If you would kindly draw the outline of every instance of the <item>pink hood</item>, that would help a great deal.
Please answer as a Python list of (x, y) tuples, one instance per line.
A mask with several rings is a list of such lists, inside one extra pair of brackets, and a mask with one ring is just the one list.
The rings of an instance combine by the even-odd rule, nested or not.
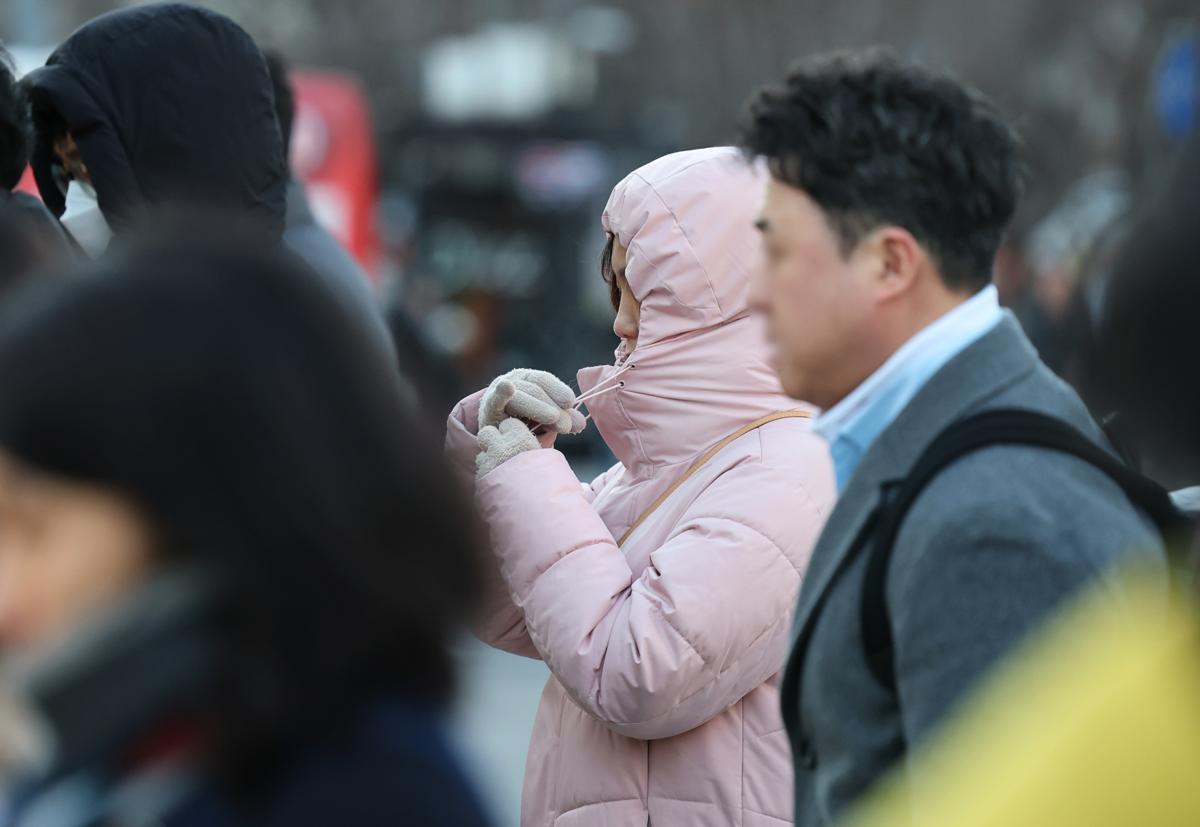
[[(766, 175), (750, 165), (736, 149), (725, 147), (682, 152), (663, 157), (633, 172), (616, 186), (604, 211), (602, 225), (628, 249), (626, 276), (642, 307), (638, 347), (631, 355), (618, 348), (617, 365), (632, 363), (637, 367), (622, 374), (623, 388), (596, 398), (588, 407), (610, 450), (636, 476), (693, 459), (699, 451), (767, 413), (798, 407), (782, 393), (777, 376), (768, 364), (768, 347), (762, 318), (748, 312), (749, 279), (761, 264), (761, 243), (752, 225), (761, 200)], [(581, 370), (577, 379), (583, 394), (614, 374), (614, 366)]]
[[(696, 827), (776, 827), (791, 822), (793, 775), (775, 684), (789, 644), (790, 620), (803, 570), (835, 497), (828, 452), (803, 419), (774, 421), (731, 442), (690, 476), (619, 546), (617, 541), (636, 519), (712, 445), (766, 414), (798, 407), (783, 395), (767, 363), (763, 325), (747, 313), (748, 282), (759, 255), (753, 223), (763, 178), (732, 149), (707, 149), (667, 156), (637, 171), (616, 186), (603, 222), (629, 249), (627, 276), (642, 305), (639, 345), (631, 354), (618, 350), (617, 364), (579, 372), (584, 392), (620, 375), (624, 386), (589, 403), (596, 426), (621, 462), (589, 484), (581, 485), (561, 453), (552, 449), (528, 451), (501, 465), (477, 483), (476, 502), (490, 530), (496, 565), (492, 592), (481, 618), (479, 635), (498, 648), (544, 660), (551, 673), (538, 713), (527, 759), (522, 824), (526, 827), (644, 827), (648, 824)], [(469, 477), (475, 454), (479, 393), (457, 406), (448, 423), (447, 451)]]

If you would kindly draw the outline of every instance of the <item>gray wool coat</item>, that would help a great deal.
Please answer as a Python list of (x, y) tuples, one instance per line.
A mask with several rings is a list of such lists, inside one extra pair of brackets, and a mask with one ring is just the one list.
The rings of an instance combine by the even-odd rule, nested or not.
[[(850, 555), (850, 547), (877, 501), (881, 482), (902, 477), (933, 438), (952, 422), (984, 409), (1016, 407), (1057, 415), (1104, 445), (1103, 436), (1074, 391), (1047, 370), (1011, 315), (957, 356), (935, 375), (865, 454), (820, 538), (802, 586), (794, 623), (795, 645), (783, 674), (782, 703), (796, 764), (796, 824), (805, 827), (831, 824), (888, 769), (900, 763), (933, 732), (978, 680), (1053, 611), (1086, 585), (1108, 590), (1117, 611), (1122, 607), (1122, 590), (1112, 564), (1133, 556), (1146, 556), (1165, 573), (1165, 556), (1159, 534), (1106, 475), (1080, 460), (1046, 449), (1011, 445), (988, 447), (961, 459), (937, 476), (913, 505), (893, 547), (886, 591), (895, 648), (896, 697), (882, 687), (870, 673), (861, 647), (859, 612), (867, 554)], [(914, 807), (919, 811), (921, 783), (936, 785), (936, 779), (912, 778)]]

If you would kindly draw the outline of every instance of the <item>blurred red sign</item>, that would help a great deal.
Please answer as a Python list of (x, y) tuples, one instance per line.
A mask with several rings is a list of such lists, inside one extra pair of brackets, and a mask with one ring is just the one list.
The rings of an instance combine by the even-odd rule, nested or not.
[(376, 220), (378, 193), (376, 150), (367, 99), (359, 83), (348, 75), (328, 71), (304, 70), (292, 73), (296, 104), (291, 148), (292, 170), (305, 185), (316, 220), (345, 246), (373, 278), (378, 278), (380, 249)]
[(31, 167), (27, 166), (23, 175), (15, 190), (28, 193), (36, 197), (41, 198), (35, 181)]

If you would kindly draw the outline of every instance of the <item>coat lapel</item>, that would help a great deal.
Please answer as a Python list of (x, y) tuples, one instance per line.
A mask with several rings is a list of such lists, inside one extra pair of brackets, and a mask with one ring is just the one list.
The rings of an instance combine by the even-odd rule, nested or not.
[[(1038, 364), (1037, 355), (1014, 318), (1008, 313), (999, 325), (950, 361), (925, 386), (867, 452), (835, 508), (816, 546), (802, 585), (793, 626), (793, 641), (803, 641), (821, 600), (844, 565), (856, 539), (877, 504), (882, 483), (902, 477), (934, 437), (961, 416), (1032, 372)], [(798, 647), (789, 660), (798, 658)]]

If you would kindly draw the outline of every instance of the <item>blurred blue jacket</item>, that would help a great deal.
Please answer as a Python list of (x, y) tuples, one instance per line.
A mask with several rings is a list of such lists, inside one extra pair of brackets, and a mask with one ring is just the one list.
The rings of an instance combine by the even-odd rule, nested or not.
[[(151, 823), (164, 827), (325, 827), (333, 824), (361, 827), (486, 827), (491, 822), (452, 752), (436, 710), (398, 699), (388, 699), (369, 708), (337, 738), (324, 737), (309, 744), (298, 743), (275, 774), (256, 786), (253, 799), (236, 803), (198, 770), (176, 760), (153, 761), (117, 778), (97, 765), (24, 793), (8, 813), (0, 806), (0, 822), (8, 827), (97, 827), (114, 824)], [(152, 731), (148, 743), (170, 741)]]
[(286, 224), (283, 238), (286, 246), (308, 264), (339, 301), (347, 313), (356, 318), (378, 344), (395, 358), (395, 347), (368, 275), (342, 245), (327, 231), (317, 223), (303, 185), (293, 178), (288, 184)]

